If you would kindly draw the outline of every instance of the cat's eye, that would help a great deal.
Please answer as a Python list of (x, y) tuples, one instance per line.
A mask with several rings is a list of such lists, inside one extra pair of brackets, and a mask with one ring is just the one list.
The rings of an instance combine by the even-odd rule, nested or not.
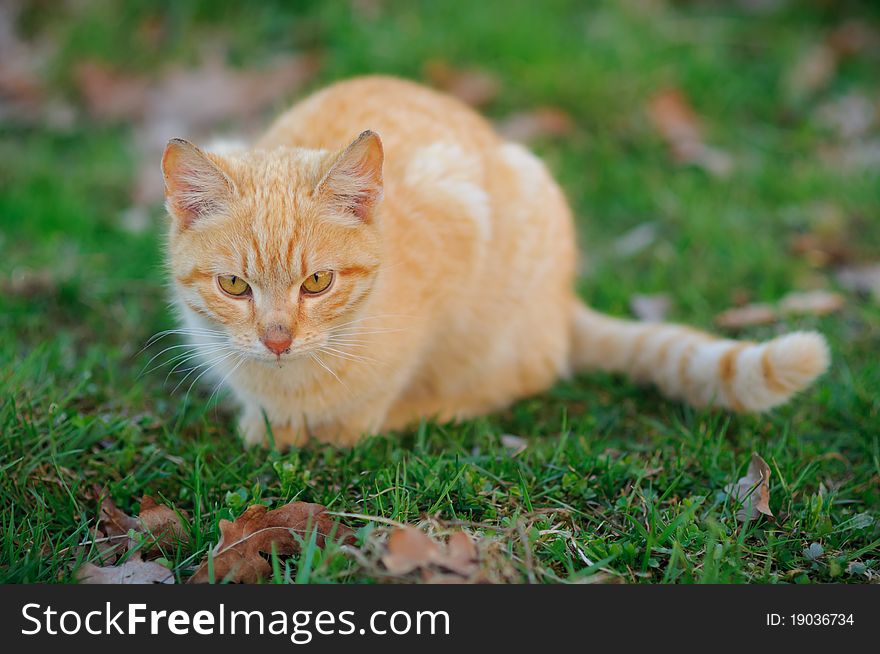
[(306, 294), (315, 295), (322, 293), (329, 288), (333, 280), (334, 276), (332, 271), (318, 271), (306, 278), (302, 285), (302, 289)]
[(250, 293), (250, 286), (240, 277), (233, 275), (220, 275), (217, 279), (220, 287), (223, 291), (232, 296), (241, 297)]

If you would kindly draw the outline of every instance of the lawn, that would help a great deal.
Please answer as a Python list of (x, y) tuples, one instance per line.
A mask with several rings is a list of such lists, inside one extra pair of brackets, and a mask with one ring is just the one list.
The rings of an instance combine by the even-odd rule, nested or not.
[[(877, 298), (839, 286), (838, 267), (880, 261), (880, 44), (880, 13), (867, 2), (604, 2), (480, 3), (328, 2), (227, 4), (207, 2), (25, 4), (13, 27), (30, 42), (53, 44), (40, 70), (43, 82), (69, 109), (63, 120), (32, 120), (0, 111), (0, 515), (0, 582), (67, 582), (98, 550), (75, 545), (88, 541), (98, 513), (97, 487), (133, 515), (144, 492), (188, 513), (189, 542), (165, 553), (163, 561), (182, 583), (218, 538), (218, 523), (259, 502), (274, 508), (294, 499), (322, 503), (332, 511), (378, 518), (345, 517), (359, 541), (275, 561), (275, 581), (363, 583), (387, 578), (370, 554), (375, 531), (392, 522), (422, 525), (437, 533), (464, 527), (492, 554), (492, 579), (529, 582), (760, 583), (870, 582), (880, 576), (880, 313)], [(319, 52), (321, 65), (298, 94), (347, 76), (379, 71), (424, 80), (431, 67), (484, 71), (498, 86), (482, 110), (495, 120), (546, 106), (571, 118), (562, 134), (538, 134), (531, 144), (558, 177), (574, 207), (585, 256), (578, 288), (594, 307), (627, 316), (635, 294), (667, 294), (671, 319), (712, 329), (715, 316), (738, 302), (776, 302), (788, 292), (830, 288), (844, 295), (843, 310), (822, 317), (802, 315), (725, 334), (757, 339), (794, 329), (819, 329), (830, 339), (833, 367), (812, 389), (767, 416), (691, 410), (615, 376), (585, 375), (493, 416), (460, 424), (423, 424), (413, 432), (370, 437), (352, 450), (313, 445), (296, 451), (244, 450), (235, 430), (234, 414), (209, 385), (175, 389), (179, 376), (146, 365), (173, 337), (144, 348), (151, 335), (174, 326), (162, 259), (165, 216), (153, 203), (142, 225), (126, 219), (139, 169), (131, 124), (125, 120), (98, 120), (83, 109), (76, 68), (85, 60), (103, 62), (121, 74), (150, 76), (165, 68), (194, 66), (205, 43), (220, 43), (226, 63), (242, 70), (260, 65), (279, 52)], [(704, 139), (733, 162), (726, 176), (697, 165), (677, 165), (649, 116), (650, 98), (674, 88), (701, 118)], [(724, 487), (744, 475), (753, 451), (770, 464), (772, 517), (740, 523)], [(875, 111), (855, 134), (841, 101), (866, 98)], [(843, 37), (829, 71), (810, 70), (808, 58)]]

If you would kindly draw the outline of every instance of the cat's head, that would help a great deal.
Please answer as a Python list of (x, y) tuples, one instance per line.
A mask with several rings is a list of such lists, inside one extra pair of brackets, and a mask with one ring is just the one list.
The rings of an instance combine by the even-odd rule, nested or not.
[(225, 334), (230, 344), (243, 354), (271, 362), (304, 355), (327, 344), (332, 335), (348, 329), (372, 292), (381, 261), (381, 243), (376, 209), (382, 195), (383, 148), (377, 134), (367, 131), (341, 152), (281, 148), (226, 156), (210, 154), (179, 138), (168, 142), (162, 161), (168, 211), (172, 218), (168, 250), (169, 264), (178, 301), (197, 314), (206, 325)]

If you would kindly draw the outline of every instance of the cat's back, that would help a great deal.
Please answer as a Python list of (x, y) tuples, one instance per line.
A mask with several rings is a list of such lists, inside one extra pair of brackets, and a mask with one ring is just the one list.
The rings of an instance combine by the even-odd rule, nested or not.
[(258, 147), (291, 146), (319, 149), (342, 148), (361, 132), (370, 129), (380, 134), (387, 155), (386, 162), (392, 164), (414, 150), (432, 142), (456, 143), (468, 150), (487, 149), (497, 145), (499, 141), (490, 124), (481, 116), (456, 98), (403, 79), (387, 76), (365, 76), (335, 83), (307, 97), (278, 118), (258, 143)]

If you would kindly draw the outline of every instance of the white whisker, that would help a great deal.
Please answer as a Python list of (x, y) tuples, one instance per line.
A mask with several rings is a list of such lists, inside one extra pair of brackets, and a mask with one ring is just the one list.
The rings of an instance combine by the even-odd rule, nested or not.
[(364, 330), (355, 329), (350, 331), (330, 332), (331, 335), (342, 336), (358, 336), (391, 333), (400, 333), (408, 330), (391, 328), (382, 328), (384, 329)]
[[(165, 382), (167, 383), (169, 377), (176, 372), (182, 366), (191, 360), (196, 359), (221, 352), (231, 349), (231, 346), (225, 345), (208, 349), (185, 353), (184, 355), (179, 356), (163, 365), (168, 365), (177, 359), (177, 362), (166, 375)], [(192, 368), (185, 368), (179, 372), (189, 372)], [(163, 366), (157, 366), (157, 369)]]
[(359, 323), (368, 320), (390, 318), (413, 318), (414, 316), (402, 314), (379, 314), (375, 315), (367, 316), (334, 326), (333, 329), (335, 329)]
[[(247, 358), (245, 354), (239, 354), (239, 357), (233, 366), (223, 377), (217, 384), (208, 399), (207, 405), (210, 406), (211, 402), (223, 385), (228, 379), (241, 365)], [(218, 395), (218, 403), (220, 399)]]
[[(186, 343), (182, 344), (179, 344), (167, 347), (149, 359), (143, 368), (145, 369), (150, 366), (151, 363), (165, 353), (172, 350), (187, 347), (197, 349), (203, 347), (211, 347), (219, 345), (219, 343), (201, 343), (195, 344)], [(173, 358), (157, 367), (161, 367), (174, 359)], [(145, 374), (143, 371), (141, 375)]]
[(327, 354), (355, 362), (370, 363), (378, 363), (378, 361), (374, 359), (350, 353), (334, 348), (327, 346), (319, 348), (320, 353), (326, 352)]
[(188, 388), (184, 398), (184, 402), (185, 404), (188, 400), (189, 395), (196, 383), (207, 373), (233, 356), (237, 355), (237, 352), (231, 352), (209, 366), (195, 377)]
[(308, 352), (309, 356), (316, 362), (325, 370), (335, 378), (350, 394), (351, 392), (348, 387), (332, 369), (331, 369), (318, 357), (316, 352)]
[(172, 393), (176, 392), (179, 387), (188, 379), (193, 372), (203, 367), (208, 366), (207, 369), (233, 355), (236, 352), (232, 351), (230, 352), (225, 352), (219, 356), (206, 362), (198, 364), (190, 369), (187, 373), (177, 384), (172, 391)]
[(160, 340), (172, 334), (192, 336), (215, 337), (226, 337), (223, 332), (215, 330), (184, 328), (178, 328), (161, 331), (149, 338), (141, 351)]

